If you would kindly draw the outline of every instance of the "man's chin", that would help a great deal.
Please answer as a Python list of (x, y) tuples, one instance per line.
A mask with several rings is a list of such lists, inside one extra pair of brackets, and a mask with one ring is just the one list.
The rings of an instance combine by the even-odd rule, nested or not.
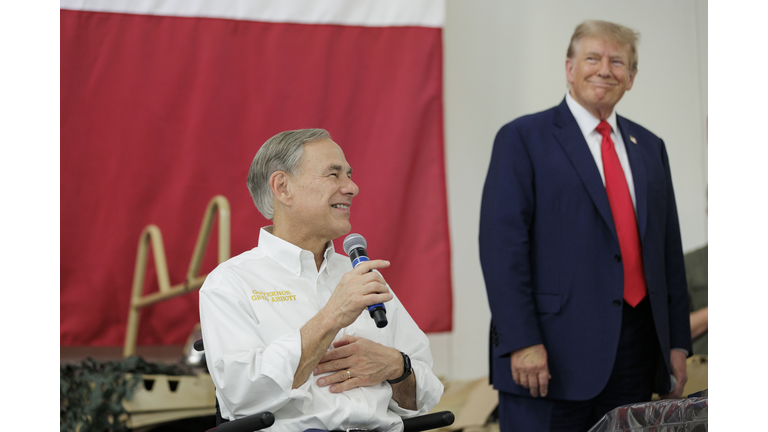
[(593, 95), (587, 106), (594, 109), (602, 110), (611, 111), (617, 102), (611, 95), (603, 94), (601, 95)]
[(351, 224), (347, 224), (347, 226), (339, 229), (339, 230), (336, 231), (337, 236), (333, 238), (336, 239), (348, 234), (351, 232)]

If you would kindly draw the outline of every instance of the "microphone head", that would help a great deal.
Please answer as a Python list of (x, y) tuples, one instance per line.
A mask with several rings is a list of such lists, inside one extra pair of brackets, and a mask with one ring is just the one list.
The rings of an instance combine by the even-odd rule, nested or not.
[(359, 234), (353, 233), (348, 235), (345, 239), (343, 243), (343, 248), (346, 254), (350, 255), (351, 251), (357, 248), (367, 249), (367, 243), (363, 236)]

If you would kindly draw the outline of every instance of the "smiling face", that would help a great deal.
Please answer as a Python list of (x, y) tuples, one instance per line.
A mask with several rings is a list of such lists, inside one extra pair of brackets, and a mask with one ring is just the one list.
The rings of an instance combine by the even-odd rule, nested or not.
[(290, 178), (291, 195), (290, 216), (292, 228), (300, 231), (304, 241), (323, 244), (350, 232), (351, 226), (349, 219), (352, 200), (359, 192), (359, 188), (351, 179), (352, 169), (347, 162), (341, 148), (330, 139), (305, 144), (297, 175)]
[(596, 117), (602, 120), (606, 119), (626, 91), (631, 89), (635, 75), (630, 71), (631, 50), (629, 46), (620, 44), (598, 37), (589, 36), (581, 39), (577, 44), (574, 56), (566, 60), (566, 69), (567, 79), (570, 85), (570, 94), (581, 105)]

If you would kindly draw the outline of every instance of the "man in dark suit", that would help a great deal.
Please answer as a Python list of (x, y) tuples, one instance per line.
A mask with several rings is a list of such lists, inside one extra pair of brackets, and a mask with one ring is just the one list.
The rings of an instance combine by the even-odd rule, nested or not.
[(620, 405), (649, 400), (654, 391), (666, 397), (680, 397), (686, 381), (686, 358), (691, 349), (686, 283), (679, 225), (667, 154), (662, 140), (638, 124), (616, 115), (614, 108), (625, 92), (631, 89), (637, 70), (637, 33), (626, 27), (602, 21), (587, 21), (576, 28), (567, 54), (566, 69), (569, 91), (560, 105), (546, 111), (518, 118), (502, 127), (496, 137), (483, 195), (480, 228), (480, 254), (492, 315), (490, 342), (491, 381), (499, 393), (499, 417), (502, 431), (585, 431), (607, 412)]

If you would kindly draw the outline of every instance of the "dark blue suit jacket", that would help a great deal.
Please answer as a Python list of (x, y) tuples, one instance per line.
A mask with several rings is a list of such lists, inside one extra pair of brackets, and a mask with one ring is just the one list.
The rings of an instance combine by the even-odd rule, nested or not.
[[(622, 321), (623, 273), (619, 245), (606, 192), (594, 159), (573, 116), (564, 100), (558, 107), (519, 118), (502, 127), (496, 137), (482, 199), (480, 230), (480, 257), (492, 314), (490, 346), (491, 380), (497, 390), (520, 395), (530, 395), (528, 390), (514, 383), (511, 376), (510, 355), (514, 350), (542, 343), (547, 350), (551, 378), (548, 398), (582, 400), (594, 397), (604, 388), (613, 367)], [(669, 348), (683, 348), (691, 352), (690, 326), (685, 273), (678, 218), (666, 150), (662, 140), (644, 128), (619, 116), (617, 122), (626, 147), (635, 185), (637, 215), (648, 292), (662, 355), (660, 376), (669, 377)], [(669, 391), (660, 381), (655, 390), (663, 393)]]

